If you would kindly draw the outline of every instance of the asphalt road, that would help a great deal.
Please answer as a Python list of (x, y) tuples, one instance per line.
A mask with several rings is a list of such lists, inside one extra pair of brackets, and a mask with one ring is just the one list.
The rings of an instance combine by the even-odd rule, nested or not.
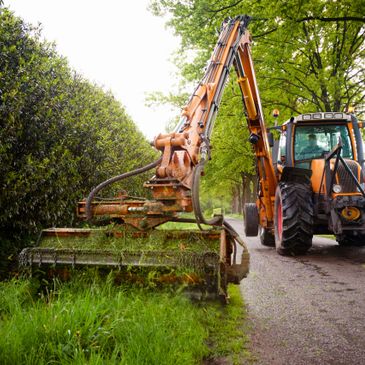
[(244, 238), (242, 223), (236, 220), (230, 221), (245, 240), (249, 248), (251, 257), (250, 274), (240, 285), (248, 310), (248, 316), (251, 327), (252, 353), (258, 358), (256, 364), (272, 365), (287, 364), (293, 365), (330, 364), (365, 364), (365, 248), (346, 248), (338, 246), (336, 242), (330, 239), (315, 237), (313, 241), (313, 248), (303, 257), (283, 257), (278, 255), (274, 249), (261, 246), (258, 238)]

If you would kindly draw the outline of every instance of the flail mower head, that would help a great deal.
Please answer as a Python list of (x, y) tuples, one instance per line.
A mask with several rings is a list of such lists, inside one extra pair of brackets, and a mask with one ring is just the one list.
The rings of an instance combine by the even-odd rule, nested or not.
[(114, 269), (118, 280), (135, 284), (160, 286), (170, 285), (184, 287), (192, 296), (203, 298), (218, 296), (225, 299), (227, 294), (227, 284), (231, 282), (238, 283), (246, 275), (248, 264), (246, 255), (241, 253), (240, 264), (233, 264), (238, 254), (234, 238), (224, 229), (200, 230), (173, 230), (155, 229), (147, 231), (139, 231), (124, 224), (91, 229), (57, 228), (43, 230), (37, 247), (24, 249), (20, 256), (21, 266), (30, 268), (32, 273), (37, 272), (45, 273), (48, 277), (56, 274), (62, 278), (69, 278), (74, 270), (82, 268), (96, 267), (107, 272)]

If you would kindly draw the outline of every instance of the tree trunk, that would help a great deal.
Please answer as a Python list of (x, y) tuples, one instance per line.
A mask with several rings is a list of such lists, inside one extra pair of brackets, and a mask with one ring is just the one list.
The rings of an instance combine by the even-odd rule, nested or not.
[(257, 187), (258, 179), (257, 175), (250, 175), (251, 177), (251, 185), (252, 189), (251, 198), (251, 202), (255, 202), (257, 198)]
[(242, 212), (242, 197), (241, 188), (239, 184), (236, 184), (232, 189), (232, 201), (231, 205), (232, 213), (241, 214)]
[(242, 205), (243, 207), (245, 203), (252, 203), (256, 201), (257, 189), (257, 176), (251, 174), (249, 175), (241, 173), (242, 180), (242, 186), (243, 194), (242, 201)]

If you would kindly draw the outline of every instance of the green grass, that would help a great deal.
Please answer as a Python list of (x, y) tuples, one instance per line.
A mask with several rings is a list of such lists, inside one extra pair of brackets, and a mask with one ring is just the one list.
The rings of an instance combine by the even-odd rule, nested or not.
[(321, 235), (316, 235), (316, 236), (324, 238), (333, 239), (331, 240), (336, 240), (336, 237), (334, 235), (328, 234), (325, 234)]
[[(217, 236), (212, 240), (212, 234), (207, 238), (201, 234), (197, 226), (193, 232), (190, 228), (189, 231), (182, 230), (178, 227), (174, 230), (160, 229), (162, 230), (153, 230), (145, 236), (135, 236), (133, 232), (127, 232), (124, 226), (107, 229), (94, 229), (87, 237), (68, 236), (64, 237), (60, 236), (42, 236), (39, 247), (58, 248), (96, 249), (101, 250), (106, 249), (119, 252), (122, 250), (136, 250), (140, 251), (147, 250), (164, 250), (181, 251), (181, 246), (186, 251), (197, 252), (214, 251), (219, 250), (219, 231), (215, 231)], [(170, 222), (171, 226), (180, 224), (178, 223)], [(119, 235), (108, 234), (113, 231)]]
[[(158, 230), (199, 230), (199, 226), (197, 224), (193, 223), (188, 223), (172, 222), (168, 222), (163, 224), (158, 227)], [(203, 225), (201, 225), (204, 230), (207, 230), (212, 229), (212, 226), (201, 224)]]
[(200, 364), (204, 358), (230, 357), (236, 363), (240, 363), (243, 356), (250, 356), (246, 351), (247, 338), (242, 328), (244, 320), (244, 307), (237, 287), (230, 287), (231, 304), (224, 306), (214, 302), (205, 302), (194, 303), (179, 292), (153, 291), (147, 288), (139, 289), (115, 285), (112, 275), (105, 279), (80, 274), (67, 283), (53, 282), (39, 290), (39, 283), (34, 279), (22, 279), (0, 283), (0, 363), (5, 365), (10, 364), (182, 364)]
[(240, 293), (239, 286), (231, 285), (228, 291), (230, 296), (230, 300), (228, 306), (223, 306), (216, 303), (211, 303), (204, 308), (203, 307), (204, 315), (201, 322), (208, 331), (208, 336), (207, 341), (210, 350), (208, 355), (208, 359), (227, 358), (231, 361), (228, 363), (238, 364), (249, 363), (253, 361), (253, 356), (248, 349), (248, 339), (247, 335), (248, 329), (247, 325), (245, 321), (246, 315), (244, 303)]

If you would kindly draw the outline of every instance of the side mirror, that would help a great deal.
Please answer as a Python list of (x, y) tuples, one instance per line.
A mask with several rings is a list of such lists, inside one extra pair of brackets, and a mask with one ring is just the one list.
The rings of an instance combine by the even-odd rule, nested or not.
[(270, 148), (271, 147), (275, 146), (274, 145), (274, 138), (273, 133), (269, 132), (267, 132), (267, 136)]

